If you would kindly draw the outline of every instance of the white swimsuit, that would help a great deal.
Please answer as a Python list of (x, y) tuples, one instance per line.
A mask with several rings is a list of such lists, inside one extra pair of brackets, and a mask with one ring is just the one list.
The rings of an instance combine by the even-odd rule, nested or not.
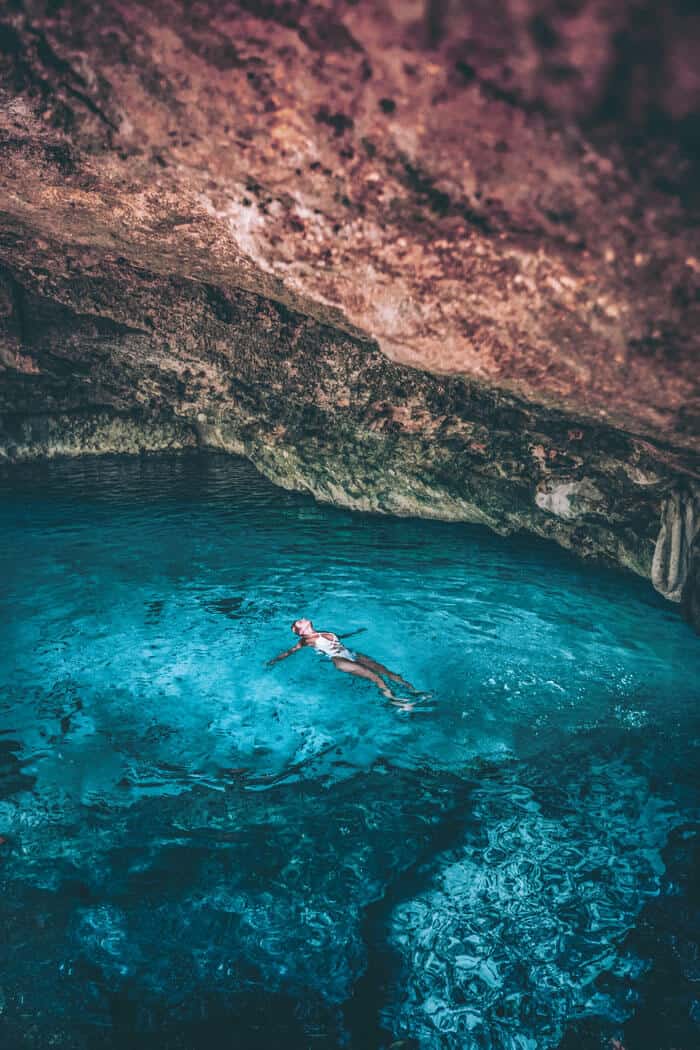
[(335, 634), (331, 638), (327, 638), (320, 634), (311, 643), (317, 653), (328, 656), (330, 659), (341, 658), (355, 661), (355, 655), (343, 645), (339, 638)]

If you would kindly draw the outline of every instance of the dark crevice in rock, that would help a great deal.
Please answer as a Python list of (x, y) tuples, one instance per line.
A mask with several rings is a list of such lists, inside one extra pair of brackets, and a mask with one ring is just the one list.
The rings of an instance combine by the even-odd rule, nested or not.
[(399, 158), (405, 172), (405, 181), (408, 188), (415, 194), (419, 204), (426, 204), (432, 212), (441, 217), (451, 214), (458, 214), (470, 224), (485, 234), (490, 234), (494, 231), (487, 217), (481, 214), (461, 201), (453, 202), (447, 194), (436, 187), (433, 178), (412, 165), (406, 156)]
[(118, 127), (90, 97), (83, 91), (79, 90), (64, 82), (61, 85), (70, 96), (76, 99), (84, 105), (106, 125), (111, 131), (117, 131)]

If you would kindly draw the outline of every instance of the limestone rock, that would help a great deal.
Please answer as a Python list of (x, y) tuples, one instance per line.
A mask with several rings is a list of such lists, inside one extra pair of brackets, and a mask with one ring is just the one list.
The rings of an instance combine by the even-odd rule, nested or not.
[(579, 481), (546, 482), (537, 493), (535, 498), (538, 506), (564, 520), (571, 521), (597, 514), (605, 516), (607, 510), (603, 493), (587, 477)]
[[(98, 4), (15, 0), (0, 11), (0, 446), (6, 458), (208, 444), (246, 454), (278, 482), (354, 508), (482, 521), (503, 534), (525, 528), (587, 555), (649, 575), (663, 499), (700, 477), (700, 256), (697, 149), (700, 21), (692, 5), (641, 0), (544, 4), (540, 0), (284, 3), (106, 0)], [(670, 594), (683, 585), (670, 518), (656, 576)]]
[(656, 589), (670, 600), (680, 603), (688, 580), (695, 541), (700, 531), (700, 486), (689, 484), (686, 489), (673, 491), (664, 501), (661, 517), (661, 525), (655, 549), (652, 567), (652, 581)]

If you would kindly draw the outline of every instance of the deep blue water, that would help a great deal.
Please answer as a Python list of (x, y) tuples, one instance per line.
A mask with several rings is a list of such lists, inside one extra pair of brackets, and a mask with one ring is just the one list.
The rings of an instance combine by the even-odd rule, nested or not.
[[(700, 737), (700, 641), (644, 581), (580, 564), (554, 548), (525, 538), (505, 541), (474, 527), (353, 515), (271, 487), (249, 465), (227, 457), (193, 455), (131, 459), (108, 457), (15, 470), (0, 480), (0, 904), (4, 962), (0, 971), (0, 1044), (4, 1047), (198, 1048), (412, 1047), (529, 1050), (606, 1046), (616, 1037), (630, 1050), (700, 1046), (700, 963), (697, 944), (698, 760)], [(302, 614), (336, 632), (366, 628), (355, 644), (434, 695), (411, 714), (390, 707), (370, 684), (349, 678), (307, 650), (269, 670), (265, 661), (294, 642), (289, 623)]]

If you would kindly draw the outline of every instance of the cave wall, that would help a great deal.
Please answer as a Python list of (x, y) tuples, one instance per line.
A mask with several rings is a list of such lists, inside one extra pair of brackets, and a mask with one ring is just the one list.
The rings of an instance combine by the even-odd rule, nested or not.
[(244, 453), (274, 480), (339, 504), (373, 510), (484, 522), (503, 534), (522, 528), (653, 578), (655, 586), (696, 615), (694, 536), (671, 587), (668, 513), (700, 478), (698, 147), (700, 140), (700, 16), (694, 3), (584, 0), (260, 3), (13, 0), (0, 11), (0, 446), (8, 461), (37, 455), (209, 445)]
[[(0, 391), (0, 453), (15, 461), (44, 455), (207, 446), (244, 454), (279, 485), (309, 491), (319, 499), (362, 510), (484, 523), (502, 535), (524, 528), (578, 552), (650, 576), (661, 513), (689, 457), (611, 427), (533, 404), (463, 377), (438, 376), (388, 360), (377, 347), (251, 292), (223, 292), (212, 286), (125, 270), (123, 265), (90, 276), (31, 284), (26, 275), (2, 274), (5, 300), (14, 297), (14, 325), (22, 330), (21, 352), (32, 367), (17, 364)], [(41, 397), (37, 405), (36, 386), (41, 376)], [(105, 295), (113, 305), (104, 316)]]

